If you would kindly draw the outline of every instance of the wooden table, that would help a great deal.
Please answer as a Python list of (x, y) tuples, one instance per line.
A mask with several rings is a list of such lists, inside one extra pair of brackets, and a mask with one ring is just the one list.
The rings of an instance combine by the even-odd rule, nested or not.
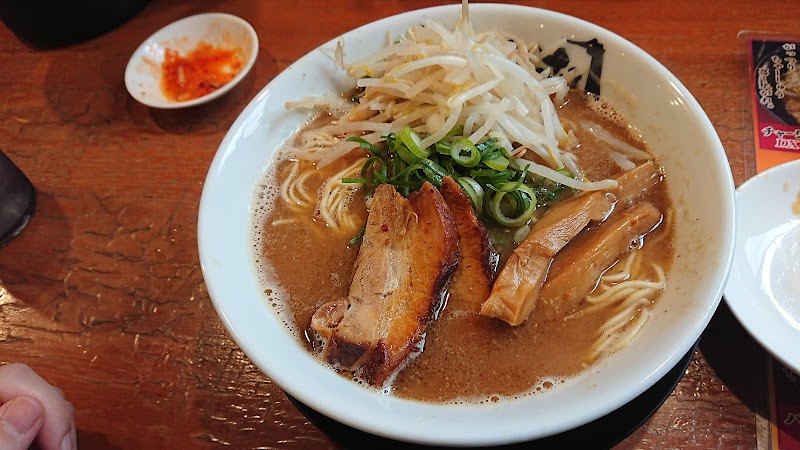
[[(0, 147), (30, 176), (38, 191), (38, 212), (23, 234), (0, 251), (0, 362), (25, 362), (62, 389), (76, 407), (81, 449), (217, 448), (346, 448), (311, 423), (275, 384), (254, 367), (226, 333), (211, 304), (199, 267), (196, 239), (198, 204), (206, 171), (227, 129), (254, 95), (277, 74), (308, 51), (353, 28), (386, 16), (440, 3), (436, 1), (309, 0), (302, 2), (231, 0), (149, 3), (135, 18), (103, 36), (64, 48), (43, 51), (29, 48), (0, 25)], [(647, 1), (539, 1), (517, 2), (555, 10), (588, 20), (622, 35), (658, 59), (682, 81), (704, 107), (723, 141), (737, 185), (755, 173), (746, 74), (746, 53), (736, 34), (742, 30), (799, 31), (788, 1), (705, 0)], [(706, 331), (683, 378), (660, 410), (617, 446), (622, 449), (713, 448), (756, 448), (756, 415), (765, 415), (765, 354), (737, 322), (723, 302)], [(249, 20), (260, 36), (258, 63), (244, 81), (220, 101), (189, 110), (167, 111), (149, 109), (130, 98), (123, 84), (124, 67), (135, 48), (156, 29), (185, 16), (210, 11), (230, 12)]]

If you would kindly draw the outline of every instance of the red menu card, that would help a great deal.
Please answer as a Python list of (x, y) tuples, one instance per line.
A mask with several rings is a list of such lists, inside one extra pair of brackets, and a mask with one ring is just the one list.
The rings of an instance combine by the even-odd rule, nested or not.
[(755, 141), (757, 171), (760, 172), (776, 165), (800, 158), (800, 40), (761, 38), (747, 38), (749, 59), (751, 100)]

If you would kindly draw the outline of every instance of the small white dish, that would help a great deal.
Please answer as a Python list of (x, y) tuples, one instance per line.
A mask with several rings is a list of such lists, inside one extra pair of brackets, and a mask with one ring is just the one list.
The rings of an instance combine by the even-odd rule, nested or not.
[(800, 159), (767, 170), (745, 182), (737, 190), (737, 233), (732, 270), (724, 294), (727, 303), (740, 322), (755, 339), (779, 361), (796, 372), (800, 373), (800, 288)]
[[(143, 104), (156, 108), (167, 109), (181, 108), (203, 104), (224, 95), (245, 77), (255, 62), (259, 46), (256, 32), (248, 22), (236, 16), (223, 13), (205, 13), (184, 18), (168, 25), (158, 31), (142, 43), (133, 54), (126, 68), (125, 75), (126, 88), (132, 97)], [(230, 81), (218, 89), (206, 95), (186, 101), (174, 101), (167, 98), (161, 89), (162, 67), (166, 48), (171, 48), (184, 55), (198, 46), (202, 42), (225, 49), (236, 49), (242, 65), (241, 71)]]

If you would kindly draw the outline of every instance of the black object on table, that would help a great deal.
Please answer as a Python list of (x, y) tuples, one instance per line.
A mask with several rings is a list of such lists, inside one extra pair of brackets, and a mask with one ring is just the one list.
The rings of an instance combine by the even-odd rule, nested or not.
[(5, 245), (22, 231), (29, 221), (36, 208), (36, 192), (31, 182), (26, 176), (14, 163), (10, 158), (0, 151), (0, 247)]
[(95, 37), (114, 29), (134, 16), (147, 4), (149, 0), (0, 0), (0, 21), (22, 41), (35, 48), (46, 49), (59, 47), (76, 43)]

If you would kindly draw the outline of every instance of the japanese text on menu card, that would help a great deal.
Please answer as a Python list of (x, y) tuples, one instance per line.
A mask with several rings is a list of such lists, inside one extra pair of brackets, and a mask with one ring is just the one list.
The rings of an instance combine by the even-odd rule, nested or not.
[(800, 42), (777, 39), (748, 39), (748, 46), (751, 80), (750, 84), (755, 138), (757, 172), (761, 172), (771, 167), (800, 158)]

